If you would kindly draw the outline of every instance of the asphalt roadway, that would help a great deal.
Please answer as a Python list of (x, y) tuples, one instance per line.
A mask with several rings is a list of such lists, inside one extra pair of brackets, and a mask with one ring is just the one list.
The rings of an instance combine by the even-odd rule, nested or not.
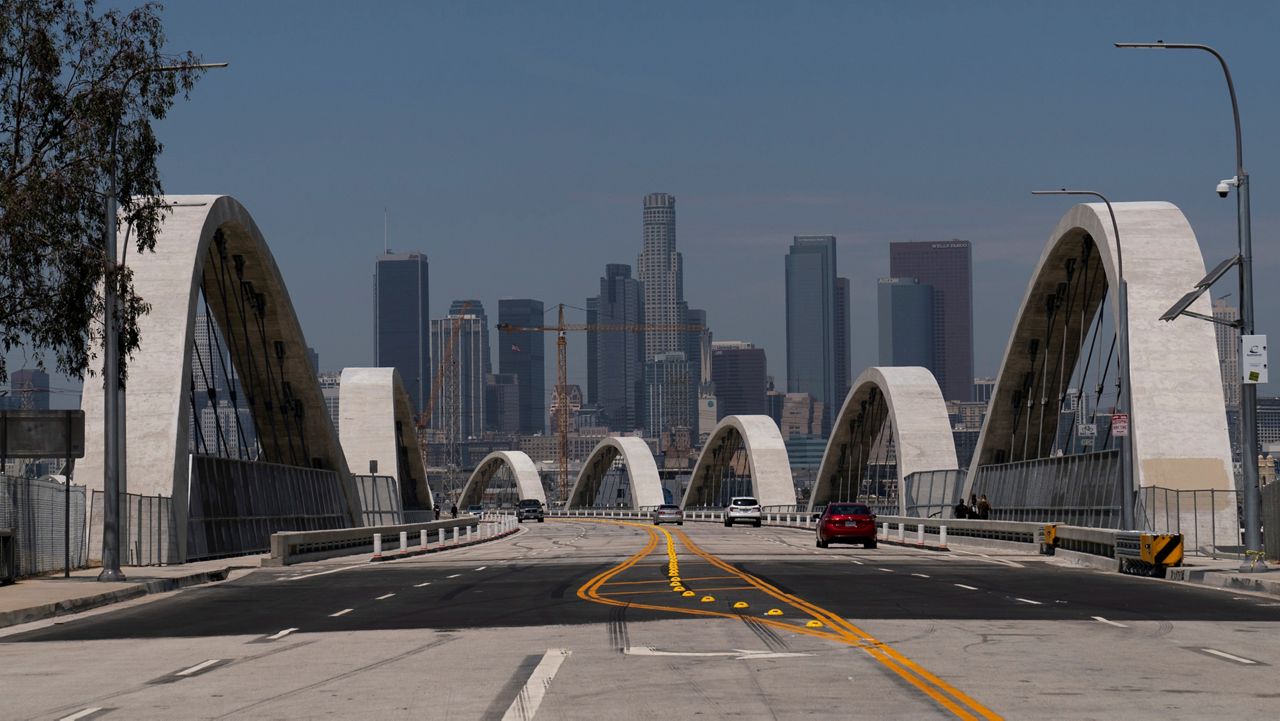
[(1272, 665), (1280, 662), (1280, 604), (1264, 597), (1074, 568), (1036, 556), (959, 549), (944, 553), (888, 546), (815, 548), (811, 532), (692, 523), (679, 527), (584, 521), (548, 521), (499, 542), (377, 565), (353, 558), (248, 573), (234, 579), (59, 620), (6, 629), (0, 636), (0, 718), (76, 719), (215, 718), (507, 719), (792, 718), (1189, 718), (1209, 712), (1228, 717), (1271, 715), (1280, 697)]

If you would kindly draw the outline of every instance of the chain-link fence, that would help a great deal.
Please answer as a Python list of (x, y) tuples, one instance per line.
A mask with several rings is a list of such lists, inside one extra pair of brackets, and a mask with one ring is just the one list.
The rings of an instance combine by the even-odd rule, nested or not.
[(60, 570), (65, 567), (66, 531), (66, 502), (70, 502), (70, 559), (72, 568), (84, 567), (86, 558), (84, 530), (86, 488), (71, 484), (69, 500), (66, 484), (50, 479), (31, 479), (0, 476), (0, 528), (12, 530), (15, 548), (16, 576), (28, 576)]
[(360, 495), (364, 526), (368, 527), (382, 525), (397, 525), (405, 522), (399, 485), (394, 477), (381, 475), (356, 475), (355, 479)]
[(1121, 520), (1121, 457), (1118, 449), (1091, 453), (1070, 455), (979, 467), (972, 489), (973, 495), (986, 495), (991, 506), (990, 519), (997, 520), (1036, 522), (1052, 522), (1096, 528), (1118, 528)]
[[(121, 532), (120, 545), (121, 565), (132, 566), (162, 565), (179, 562), (173, 528), (174, 519), (171, 498), (162, 496), (144, 496), (136, 494), (122, 494), (119, 518)], [(89, 521), (91, 532), (92, 551), (99, 551), (95, 556), (100, 556), (104, 497), (102, 490), (95, 490), (92, 494)]]
[[(1263, 539), (1266, 558), (1275, 561), (1280, 561), (1280, 482), (1271, 482), (1261, 488), (1261, 515), (1263, 527)], [(1268, 534), (1267, 529), (1274, 529)]]
[(271, 534), (277, 531), (301, 531), (349, 527), (348, 510), (336, 471), (197, 455), (191, 458), (187, 560), (259, 553), (269, 550)]

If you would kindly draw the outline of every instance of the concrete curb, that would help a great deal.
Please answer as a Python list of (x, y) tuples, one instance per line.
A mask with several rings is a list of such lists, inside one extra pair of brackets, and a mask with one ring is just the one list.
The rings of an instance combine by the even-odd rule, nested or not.
[(170, 578), (153, 579), (116, 590), (83, 596), (0, 613), (0, 628), (8, 627), (80, 612), (153, 594), (173, 591), (192, 586), (225, 580), (233, 567), (227, 567), (217, 570)]
[(1179, 581), (1184, 583), (1202, 585), (1229, 590), (1250, 592), (1280, 597), (1280, 574), (1263, 572), (1256, 574), (1208, 570), (1201, 572), (1197, 569), (1183, 574)]

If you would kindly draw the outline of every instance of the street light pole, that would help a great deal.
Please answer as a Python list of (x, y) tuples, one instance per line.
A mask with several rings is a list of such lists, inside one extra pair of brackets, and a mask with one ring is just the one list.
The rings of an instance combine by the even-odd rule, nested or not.
[[(120, 568), (120, 483), (123, 469), (121, 464), (123, 440), (120, 412), (122, 401), (120, 385), (120, 358), (116, 279), (111, 276), (117, 266), (117, 152), (119, 132), (123, 113), (123, 104), (114, 122), (109, 153), (109, 185), (105, 205), (105, 252), (107, 271), (104, 277), (104, 427), (103, 440), (104, 482), (102, 568), (97, 580), (107, 582), (124, 581), (125, 577)], [(132, 81), (144, 74), (227, 67), (228, 63), (191, 63), (143, 69), (130, 75), (121, 86), (122, 104), (124, 93)]]
[[(1235, 135), (1236, 177), (1227, 183), (1236, 187), (1237, 191), (1240, 310), (1240, 328), (1242, 336), (1254, 334), (1255, 322), (1252, 264), (1250, 196), (1248, 176), (1243, 164), (1241, 123), (1237, 96), (1229, 67), (1223, 56), (1211, 46), (1194, 43), (1166, 43), (1159, 41), (1154, 43), (1115, 43), (1116, 48), (1133, 49), (1178, 49), (1195, 50), (1209, 53), (1217, 60), (1223, 71), (1231, 101)], [(1257, 384), (1245, 382), (1243, 372), (1237, 380), (1240, 384), (1240, 416), (1243, 476), (1243, 509), (1245, 532), (1246, 562), (1242, 564), (1241, 570), (1254, 571), (1252, 562), (1261, 556), (1262, 552), (1258, 467), (1257, 398)]]
[(1121, 382), (1121, 393), (1117, 403), (1129, 416), (1129, 434), (1124, 437), (1121, 459), (1121, 523), (1124, 530), (1135, 530), (1135, 492), (1133, 451), (1136, 426), (1132, 405), (1128, 308), (1127, 303), (1127, 281), (1124, 275), (1123, 254), (1117, 220), (1111, 202), (1101, 193), (1089, 190), (1072, 190), (1064, 188), (1059, 190), (1032, 191), (1032, 195), (1067, 195), (1096, 197), (1106, 205), (1112, 225), (1117, 257), (1117, 288), (1116, 301), (1118, 318), (1116, 330)]

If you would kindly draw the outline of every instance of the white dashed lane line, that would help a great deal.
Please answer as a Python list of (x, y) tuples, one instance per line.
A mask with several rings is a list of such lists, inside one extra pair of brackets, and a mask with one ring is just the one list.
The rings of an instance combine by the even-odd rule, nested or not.
[(1032, 600), (1024, 598), (1016, 597), (1015, 600), (1025, 603), (1033, 605), (1042, 605), (1042, 602)]
[(893, 569), (885, 568), (881, 567), (877, 569), (883, 572), (887, 572), (892, 573), (896, 571)]
[(928, 579), (930, 576), (920, 573), (912, 573), (911, 575), (916, 577)]
[(354, 609), (350, 608), (346, 608), (330, 615), (330, 617), (339, 617), (344, 615), (353, 611)]
[(79, 721), (82, 719), (86, 719), (96, 713), (103, 710), (103, 707), (90, 707), (67, 716), (61, 717), (58, 721)]
[(964, 584), (955, 583), (954, 586), (968, 590), (974, 591), (979, 590), (978, 588)]
[(1245, 665), (1255, 665), (1259, 662), (1214, 649), (1206, 648), (1200, 649), (1207, 653), (1229, 660)]
[(473, 570), (477, 571), (481, 571), (486, 570), (487, 566), (482, 566), (475, 569)]
[(415, 588), (420, 588), (431, 585), (430, 581), (414, 585)]
[(1109, 620), (1103, 617), (1099, 616), (1093, 616), (1092, 618), (1098, 622), (1117, 627), (1122, 628), (1128, 628), (1128, 626), (1124, 624)]
[(292, 627), (291, 628), (287, 628), (267, 637), (267, 640), (278, 640), (300, 629)]
[(385, 600), (392, 597), (396, 595), (394, 592), (391, 592), (375, 598), (375, 600)]
[(193, 675), (209, 668), (217, 664), (222, 660), (219, 659), (209, 659), (186, 669), (177, 672), (173, 675), (180, 677), (187, 677)]
[(462, 574), (454, 574), (446, 577), (447, 579), (451, 579), (459, 577)]

